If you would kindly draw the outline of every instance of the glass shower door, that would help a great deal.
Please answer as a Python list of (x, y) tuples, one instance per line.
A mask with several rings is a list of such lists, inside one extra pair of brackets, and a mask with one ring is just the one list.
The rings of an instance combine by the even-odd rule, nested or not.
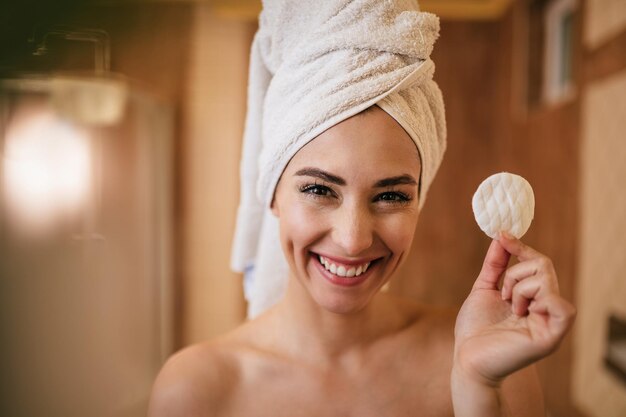
[(162, 363), (172, 349), (171, 316), (171, 178), (172, 112), (169, 106), (131, 87), (125, 79), (70, 76), (0, 80), (0, 333), (0, 415), (18, 417), (145, 416), (150, 387)]

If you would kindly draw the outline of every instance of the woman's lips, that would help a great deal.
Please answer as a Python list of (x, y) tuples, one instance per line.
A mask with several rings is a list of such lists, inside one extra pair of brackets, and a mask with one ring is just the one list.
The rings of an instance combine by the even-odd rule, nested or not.
[(334, 258), (330, 258), (315, 253), (311, 253), (313, 261), (316, 267), (327, 280), (333, 284), (346, 287), (358, 285), (366, 280), (371, 274), (372, 269), (379, 258), (371, 261), (345, 262), (340, 262)]

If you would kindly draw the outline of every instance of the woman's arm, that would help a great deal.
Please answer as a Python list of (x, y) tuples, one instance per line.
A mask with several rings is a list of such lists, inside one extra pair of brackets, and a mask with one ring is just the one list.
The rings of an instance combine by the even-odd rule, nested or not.
[[(559, 295), (557, 277), (551, 262), (548, 258), (514, 238), (504, 236), (498, 241), (494, 240), (488, 251), (481, 271), (457, 318), (455, 329), (455, 346), (451, 384), (453, 405), (456, 417), (472, 417), (509, 416), (520, 417), (544, 415), (524, 405), (542, 401), (540, 393), (528, 391), (528, 387), (536, 386), (536, 376), (522, 369), (555, 351), (574, 320), (576, 309)], [(510, 255), (515, 255), (520, 262), (507, 269)], [(497, 287), (502, 279), (502, 290)]]

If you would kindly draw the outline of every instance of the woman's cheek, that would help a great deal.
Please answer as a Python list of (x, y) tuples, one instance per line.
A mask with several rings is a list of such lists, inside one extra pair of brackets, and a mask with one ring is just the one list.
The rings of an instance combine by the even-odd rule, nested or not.
[(296, 246), (305, 246), (311, 244), (319, 234), (323, 233), (324, 216), (321, 210), (317, 209), (296, 202), (292, 204), (284, 215), (284, 225), (287, 239), (291, 240)]

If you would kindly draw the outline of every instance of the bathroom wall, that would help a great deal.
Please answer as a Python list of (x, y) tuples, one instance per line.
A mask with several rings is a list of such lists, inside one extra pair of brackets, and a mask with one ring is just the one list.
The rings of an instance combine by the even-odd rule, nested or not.
[(626, 269), (626, 195), (623, 191), (623, 181), (626, 176), (626, 144), (624, 137), (626, 126), (626, 3), (617, 1), (589, 0), (586, 4), (584, 41), (585, 53), (585, 88), (582, 99), (582, 125), (580, 155), (581, 162), (580, 229), (578, 270), (579, 282), (577, 301), (579, 312), (576, 328), (573, 382), (572, 388), (576, 404), (591, 417), (616, 417), (626, 415), (626, 380), (608, 369), (604, 360), (609, 348), (609, 316), (613, 315), (626, 321), (626, 281), (623, 274)]
[[(587, 0), (585, 3), (585, 26), (584, 37), (585, 47), (591, 51), (596, 50), (623, 36), (626, 25), (626, 2), (618, 0)], [(623, 42), (618, 43), (623, 46)]]
[(623, 181), (626, 176), (626, 146), (623, 135), (626, 128), (626, 69), (615, 74), (589, 84), (583, 102), (583, 126), (581, 150), (581, 182), (580, 256), (578, 264), (580, 280), (577, 301), (579, 312), (576, 328), (574, 372), (573, 386), (576, 401), (590, 416), (615, 417), (626, 415), (626, 382), (609, 371), (603, 361), (607, 350), (609, 316), (613, 314), (622, 319), (626, 320), (626, 281), (623, 276), (626, 269), (626, 195), (623, 191)]
[(209, 339), (231, 329), (243, 321), (245, 314), (241, 277), (230, 270), (229, 265), (231, 242), (239, 196), (239, 162), (246, 105), (246, 87), (249, 48), (256, 26), (255, 22), (217, 17), (207, 2), (194, 6), (189, 67), (185, 90), (187, 107), (184, 114), (185, 130), (181, 145), (181, 208), (182, 252), (181, 262), (183, 282), (181, 310), (182, 314), (182, 332), (180, 341), (182, 345)]
[[(524, 241), (551, 257), (558, 273), (560, 290), (563, 297), (575, 305), (578, 277), (576, 268), (578, 233), (579, 197), (580, 95), (582, 51), (581, 40), (582, 14), (580, 10), (574, 16), (573, 68), (575, 89), (573, 94), (554, 104), (549, 104), (531, 96), (531, 60), (542, 56), (544, 45), (531, 44), (531, 33), (543, 30), (533, 26), (529, 11), (532, 1), (517, 2), (505, 22), (507, 36), (510, 40), (509, 47), (502, 45), (503, 71), (499, 86), (499, 136), (510, 138), (511, 147), (505, 156), (514, 170), (522, 173), (533, 184), (536, 200), (535, 218), (531, 230)], [(573, 332), (569, 332), (563, 341), (558, 351), (540, 362), (538, 368), (548, 410), (551, 416), (571, 417), (584, 415), (573, 405), (571, 396), (572, 346)], [(543, 50), (533, 55), (533, 48), (540, 48)]]

